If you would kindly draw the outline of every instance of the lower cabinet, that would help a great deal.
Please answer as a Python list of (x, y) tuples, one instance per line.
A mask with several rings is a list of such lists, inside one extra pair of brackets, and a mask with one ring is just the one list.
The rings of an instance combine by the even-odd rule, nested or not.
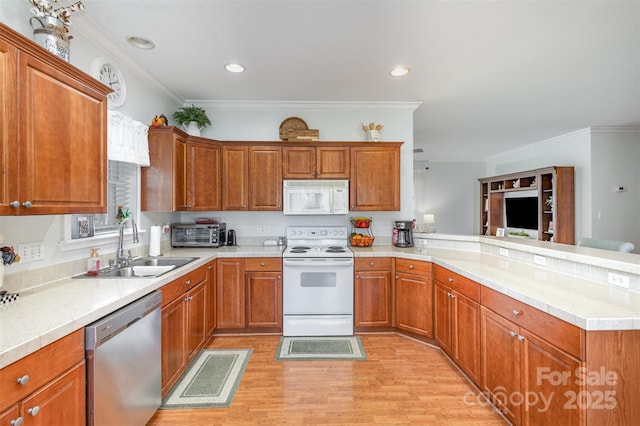
[(82, 425), (86, 423), (84, 340), (84, 330), (81, 329), (0, 370), (0, 425)]
[(163, 297), (161, 316), (162, 320), (162, 392), (163, 396), (167, 393), (180, 376), (196, 353), (204, 344), (207, 338), (206, 329), (206, 313), (207, 299), (206, 295), (207, 281), (207, 267), (204, 266), (183, 276), (162, 287)]
[(479, 284), (435, 264), (433, 268), (434, 282), (434, 338), (439, 345), (476, 384), (480, 384), (480, 288)]
[(386, 257), (372, 257), (370, 258), (356, 258), (354, 270), (354, 326), (356, 331), (365, 331), (370, 328), (392, 327), (392, 258)]
[(246, 258), (245, 264), (246, 308), (246, 321), (245, 323), (247, 328), (273, 328), (281, 330), (283, 321), (282, 304), (282, 264), (280, 258)]
[(248, 329), (257, 328), (276, 332), (282, 330), (282, 265), (280, 257), (266, 258), (218, 258), (217, 263), (217, 330), (234, 329)]
[(433, 337), (433, 286), (431, 278), (431, 262), (395, 258), (395, 290), (396, 328), (427, 337)]
[(207, 280), (205, 286), (205, 296), (206, 300), (205, 313), (206, 336), (211, 336), (215, 330), (216, 326), (216, 274), (216, 266), (217, 262), (214, 260), (209, 263), (206, 267), (207, 271)]
[(481, 361), (482, 389), (511, 422), (516, 424), (535, 425), (543, 424), (574, 425), (584, 424), (584, 412), (581, 399), (583, 387), (580, 378), (576, 376), (583, 364), (579, 359), (583, 346), (583, 333), (576, 327), (508, 297), (483, 287), (482, 292), (483, 305), (481, 309)]

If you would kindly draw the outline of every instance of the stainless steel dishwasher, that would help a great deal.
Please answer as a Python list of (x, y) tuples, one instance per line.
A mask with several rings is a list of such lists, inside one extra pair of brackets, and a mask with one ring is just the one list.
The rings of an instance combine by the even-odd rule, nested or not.
[(87, 363), (87, 424), (99, 426), (105, 425), (121, 425), (142, 426), (146, 424), (161, 404), (161, 319), (160, 308), (163, 294), (159, 291), (154, 292), (87, 326), (85, 330), (85, 344)]

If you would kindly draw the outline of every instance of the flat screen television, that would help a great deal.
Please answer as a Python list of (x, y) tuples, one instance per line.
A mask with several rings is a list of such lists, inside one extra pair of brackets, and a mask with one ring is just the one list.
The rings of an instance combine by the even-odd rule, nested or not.
[(534, 230), (538, 229), (538, 197), (522, 197), (520, 198), (505, 198), (505, 204), (506, 222), (508, 228), (527, 229)]

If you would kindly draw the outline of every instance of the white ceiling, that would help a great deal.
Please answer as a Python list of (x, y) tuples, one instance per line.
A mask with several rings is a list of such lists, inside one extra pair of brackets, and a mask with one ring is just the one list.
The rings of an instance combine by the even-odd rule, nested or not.
[[(422, 101), (414, 116), (414, 147), (424, 149), (423, 159), (451, 161), (478, 160), (495, 153), (592, 126), (640, 125), (640, 1), (520, 1), (286, 0), (132, 1), (84, 0), (86, 20), (94, 22), (127, 56), (156, 77), (182, 99), (218, 100), (295, 101)], [(151, 51), (136, 50), (124, 41), (129, 34), (153, 39), (157, 47)], [(411, 67), (411, 73), (403, 79), (389, 77), (388, 70), (399, 63)], [(242, 74), (230, 74), (222, 67), (229, 62), (243, 63), (248, 70)]]

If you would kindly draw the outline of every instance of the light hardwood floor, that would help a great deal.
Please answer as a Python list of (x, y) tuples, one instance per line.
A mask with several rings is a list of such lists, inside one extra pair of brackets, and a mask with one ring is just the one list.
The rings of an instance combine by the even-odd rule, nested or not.
[(475, 390), (451, 364), (439, 350), (425, 344), (394, 334), (369, 334), (360, 336), (368, 361), (274, 361), (280, 336), (215, 337), (207, 348), (252, 348), (253, 352), (232, 404), (229, 408), (178, 410), (158, 410), (149, 425), (422, 425), (503, 425), (508, 424), (490, 408), (478, 401)]

